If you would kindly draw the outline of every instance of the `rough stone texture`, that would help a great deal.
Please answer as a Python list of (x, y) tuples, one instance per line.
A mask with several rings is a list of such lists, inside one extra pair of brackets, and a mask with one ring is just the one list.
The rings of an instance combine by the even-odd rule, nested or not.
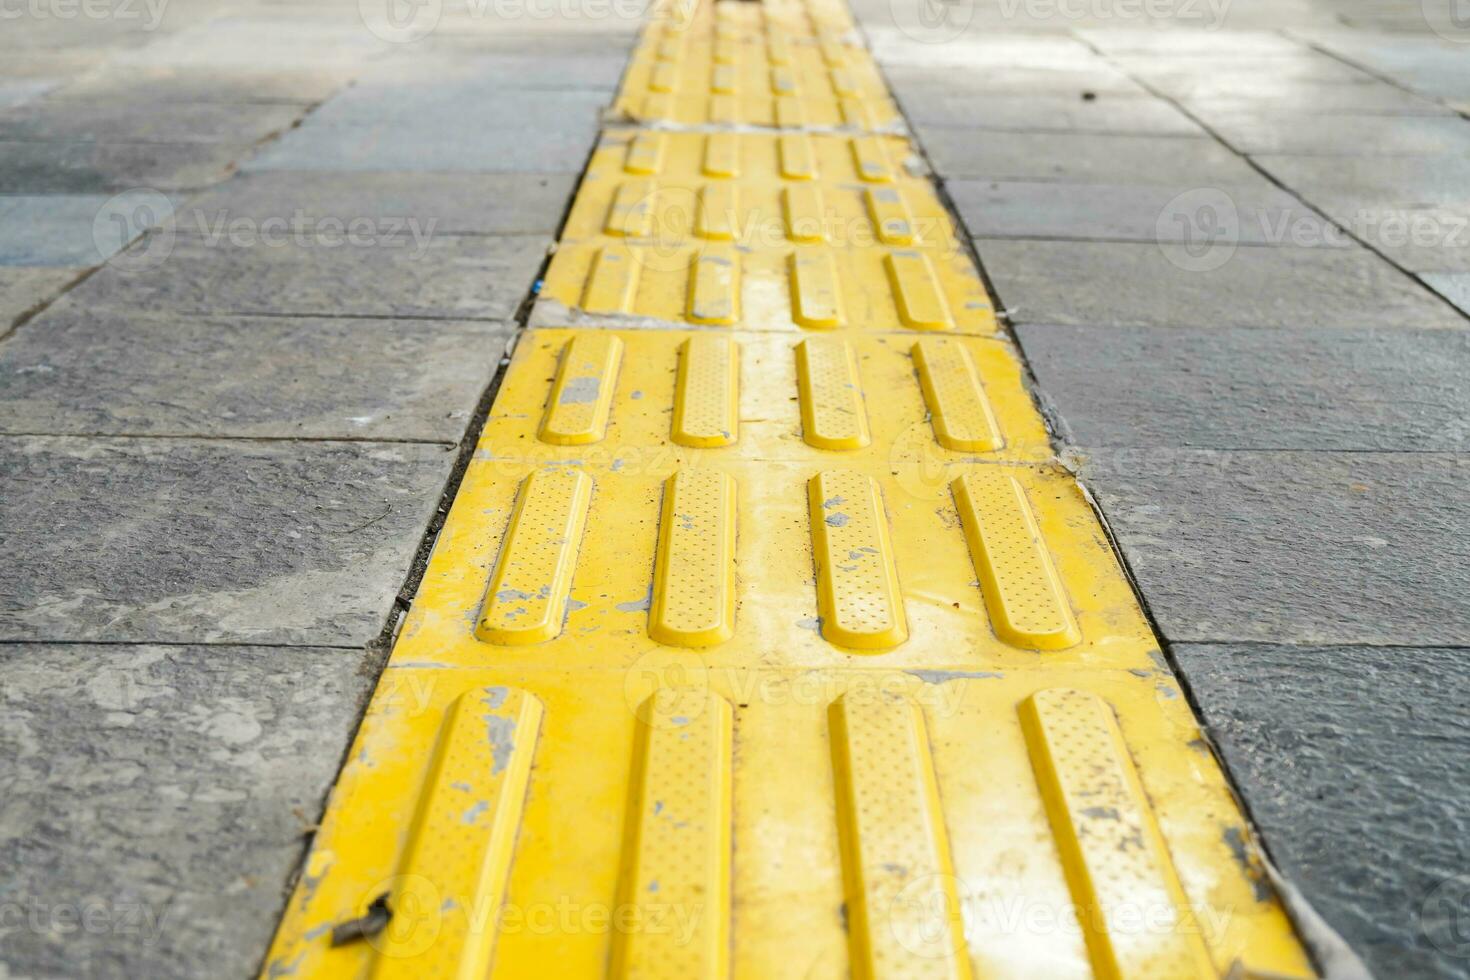
[(98, 265), (137, 237), (146, 214), (151, 221), (166, 221), (173, 203), (165, 196), (145, 189), (113, 195), (21, 195), (0, 197), (0, 266), (65, 266), (83, 268)]
[(1042, 391), (1064, 421), (1069, 441), (1083, 447), (1236, 449), (1470, 451), (1470, 332), (1443, 330), (1318, 330), (1097, 328), (1027, 324), (1017, 329), (1024, 353)]
[(486, 322), (284, 317), (232, 318), (102, 312), (65, 300), (33, 320), (0, 347), (0, 432), (51, 434), (376, 439), (457, 443), (515, 327)]
[(184, 313), (321, 315), (511, 319), (529, 291), (550, 241), (548, 236), (470, 237), (432, 234), (420, 227), (422, 241), (416, 241), (411, 229), (380, 228), (381, 244), (351, 245), (341, 242), (340, 231), (302, 243), (241, 240), (241, 245), (230, 245), (230, 232), (216, 242), (210, 235), (180, 234), (169, 244), (136, 243), (144, 249), (137, 262), (113, 262), (73, 291), (73, 300), (94, 309), (166, 311)]
[(976, 237), (1021, 237), (1148, 242), (1195, 241), (1215, 229), (1204, 225), (1203, 207), (1212, 206), (1209, 219), (1232, 212), (1236, 218), (1230, 227), (1241, 244), (1290, 245), (1294, 234), (1328, 245), (1347, 243), (1346, 236), (1332, 236), (1330, 223), (1290, 195), (1268, 185), (1209, 189), (1193, 184), (1182, 186), (1134, 184), (1109, 185), (1044, 182), (953, 180), (946, 186), (970, 234)]
[(0, 194), (63, 194), (112, 193), (144, 187), (164, 191), (205, 187), (227, 177), (237, 162), (252, 153), (252, 147), (245, 144), (178, 144), (0, 141)]
[(287, 172), (259, 172), (240, 176), (189, 201), (181, 210), (176, 225), (180, 230), (206, 234), (221, 219), (259, 222), (287, 220), (295, 228), (298, 211), (304, 227), (314, 227), (324, 218), (345, 222), (366, 218), (376, 221), (416, 219), (420, 227), (438, 234), (474, 234), (555, 233), (577, 180), (570, 174), (335, 174)]
[(231, 442), (7, 437), (0, 440), (0, 527), (6, 528), (8, 561), (0, 575), (0, 641), (223, 642), (362, 645), (381, 632), (454, 460), (448, 447), (416, 444)]
[(0, 268), (0, 337), (4, 334), (18, 318), (38, 308), (60, 293), (81, 274), (82, 270), (67, 268)]
[(250, 143), (291, 127), (305, 110), (293, 105), (246, 104), (235, 105), (178, 103), (162, 113), (150, 102), (96, 105), (80, 101), (58, 105), (43, 101), (0, 112), (0, 140), (23, 140), (73, 142)]
[(1242, 791), (1279, 867), (1380, 977), (1465, 977), (1470, 969), (1463, 927), (1466, 895), (1470, 895), (1470, 689), (1470, 660), (1463, 649), (1184, 644), (1172, 647), (1230, 771)]
[(5, 916), (0, 925), (0, 967), (8, 976), (245, 977), (254, 973), (275, 926), (287, 887), (372, 684), (363, 653), (340, 648), (0, 645), (0, 752), (6, 760), (5, 795), (0, 807), (0, 865), (6, 867)]
[(1199, 187), (1266, 184), (1265, 180), (1240, 157), (1214, 140), (1174, 137), (1063, 133), (1008, 133), (999, 139), (993, 132), (918, 125), (920, 139), (941, 177), (1063, 181), (1114, 184), (1136, 183)]
[(1207, 641), (1324, 644), (1470, 645), (1470, 537), (1470, 455), (1415, 453), (1252, 452), (1146, 449), (1082, 451), (1081, 476), (1100, 502), (1158, 626), (1170, 642)]
[(911, 123), (931, 126), (1026, 131), (1085, 132), (1142, 135), (1204, 135), (1198, 125), (1167, 103), (1156, 99), (1108, 93), (1088, 99), (1068, 94), (1011, 95), (986, 93), (983, 99), (971, 94), (957, 94), (926, 86), (905, 88), (899, 92), (905, 114)]
[(1092, 325), (1326, 327), (1464, 327), (1464, 318), (1435, 294), (1365, 249), (1240, 247), (1217, 269), (1198, 272), (1187, 267), (1190, 255), (1153, 244), (981, 240), (977, 244), (981, 259), (1013, 322)]

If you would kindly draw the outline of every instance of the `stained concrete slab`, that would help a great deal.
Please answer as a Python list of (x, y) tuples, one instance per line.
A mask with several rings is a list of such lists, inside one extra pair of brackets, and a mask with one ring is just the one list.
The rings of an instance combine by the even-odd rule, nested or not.
[(1319, 327), (1464, 328), (1465, 318), (1434, 293), (1367, 250), (1354, 248), (1271, 248), (1251, 247), (1185, 250), (1183, 246), (1151, 244), (988, 240), (976, 242), (981, 260), (1012, 322), (1071, 324), (1093, 326), (1177, 326), (1314, 328)]
[(1069, 443), (1082, 447), (1356, 451), (1470, 451), (1470, 390), (1463, 381), (1470, 373), (1470, 330), (1189, 328), (1171, 329), (1022, 325), (1017, 331), (1027, 360), (1043, 393), (1062, 418)]
[(0, 141), (0, 194), (66, 194), (111, 193), (142, 188), (166, 191), (204, 188), (223, 179), (232, 172), (237, 161), (247, 158), (253, 151), (252, 145), (231, 143), (208, 144), (121, 143)]
[(1470, 835), (1465, 822), (1470, 809), (1470, 660), (1463, 649), (1176, 644), (1171, 649), (1203, 711), (1204, 719), (1278, 866), (1378, 976), (1461, 978), (1467, 973), (1463, 912), (1470, 889)]
[(1144, 449), (1084, 451), (1080, 475), (1097, 498), (1159, 628), (1169, 642), (1249, 642), (1314, 644), (1464, 645), (1470, 642), (1470, 541), (1461, 531), (1470, 524), (1470, 455), (1421, 453), (1253, 452)]
[(218, 436), (264, 438), (411, 440), (457, 443), (515, 328), (514, 324), (462, 321), (273, 317), (210, 317), (111, 312), (64, 300), (33, 320), (0, 346), (0, 432), (76, 435)]
[(222, 646), (0, 645), (1, 689), (0, 751), (7, 761), (5, 802), (0, 807), (0, 863), (6, 867), (6, 915), (0, 925), (0, 970), (12, 976), (242, 977), (255, 974), (286, 898), (286, 890), (373, 682), (364, 653), (341, 649)]
[(415, 220), (421, 228), (439, 234), (478, 234), (555, 233), (577, 183), (573, 174), (394, 174), (267, 171), (241, 175), (190, 200), (176, 223), (177, 229), (205, 235), (221, 220), (260, 222), (287, 220), (291, 227), (313, 228), (332, 218), (345, 224), (364, 218), (377, 222)]
[(918, 136), (938, 172), (945, 178), (972, 178), (1201, 186), (1260, 185), (1265, 180), (1239, 156), (1212, 139), (1175, 137), (1064, 133), (1006, 133), (1002, 139), (987, 131), (918, 125)]
[(1221, 138), (1240, 151), (1251, 154), (1301, 154), (1355, 156), (1416, 156), (1470, 153), (1470, 123), (1456, 116), (1433, 117), (1336, 114), (1326, 115), (1309, 111), (1306, 107), (1292, 105), (1288, 108), (1250, 107), (1231, 114), (1219, 110), (1208, 115), (1208, 126)]
[(448, 447), (425, 444), (3, 437), (0, 441), (0, 525), (6, 528), (9, 559), (0, 575), (0, 641), (186, 642), (363, 645), (381, 632), (454, 460)]
[(306, 112), (302, 106), (273, 104), (174, 103), (163, 113), (151, 102), (112, 103), (99, 105), (85, 102), (44, 100), (0, 111), (0, 140), (72, 142), (189, 143), (252, 143), (290, 128)]
[(17, 319), (39, 308), (61, 293), (70, 284), (83, 274), (84, 270), (72, 268), (0, 268), (0, 337), (4, 334)]
[(1229, 232), (1239, 243), (1250, 245), (1291, 245), (1295, 239), (1306, 239), (1330, 248), (1350, 242), (1319, 214), (1304, 206), (1295, 197), (1269, 185), (1203, 189), (1200, 185), (1094, 184), (1051, 182), (952, 180), (945, 184), (971, 236), (1157, 242), (1209, 241), (1209, 236), (1227, 231), (1220, 223), (1231, 213)]
[(52, 266), (91, 267), (102, 263), (152, 226), (168, 221), (174, 204), (167, 195), (144, 189), (113, 195), (28, 195), (0, 196), (0, 266)]
[(226, 230), (220, 239), (185, 233), (158, 243), (138, 242), (138, 260), (125, 253), (74, 290), (74, 302), (91, 309), (166, 311), (176, 313), (476, 318), (509, 321), (529, 292), (549, 244), (549, 236), (459, 236), (434, 234), (425, 228), (376, 226), (364, 232), (360, 246), (346, 243), (341, 229), (314, 232), (301, 242), (260, 237), (254, 228), (240, 237)]
[(900, 90), (899, 97), (909, 122), (927, 126), (1033, 132), (1085, 132), (1133, 135), (1171, 135), (1204, 136), (1199, 126), (1167, 102), (1153, 98), (1107, 93), (1086, 98), (1080, 95), (1048, 95), (992, 94), (981, 100), (970, 94), (957, 94), (925, 88)]

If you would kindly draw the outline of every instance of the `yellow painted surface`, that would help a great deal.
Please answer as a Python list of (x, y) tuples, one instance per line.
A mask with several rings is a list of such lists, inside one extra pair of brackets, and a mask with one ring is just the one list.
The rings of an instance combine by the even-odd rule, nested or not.
[[(939, 476), (922, 476), (944, 463), (1047, 460), (1052, 455), (1045, 430), (1022, 383), (1021, 366), (1010, 343), (995, 339), (914, 335), (870, 335), (844, 331), (806, 335), (712, 331), (605, 330), (597, 334), (620, 338), (624, 355), (611, 396), (605, 437), (596, 443), (576, 446), (553, 445), (538, 437), (567, 343), (588, 331), (535, 329), (520, 337), (505, 380), (481, 436), (482, 458), (547, 462), (580, 460), (593, 465), (629, 467), (678, 460), (753, 459), (838, 461), (852, 459), (891, 464), (903, 481), (935, 482)], [(815, 433), (809, 425), (800, 377), (800, 353), (808, 344), (848, 351), (850, 357), (818, 359), (839, 365), (839, 377), (817, 385), (843, 401)], [(927, 393), (916, 349), (941, 342), (944, 346), (933, 350), (964, 351), (964, 366), (937, 382), (938, 398)], [(862, 409), (868, 439), (855, 424), (851, 442), (833, 436), (844, 406), (852, 416)], [(680, 373), (690, 344), (700, 353), (680, 396)], [(701, 435), (678, 438), (679, 427), (696, 427)], [(857, 387), (846, 387), (854, 370)]]
[[(998, 328), (976, 270), (904, 138), (862, 132), (851, 119), (891, 105), (840, 0), (668, 4), (645, 32), (618, 104), (636, 118), (647, 106), (703, 130), (614, 128), (602, 136), (526, 333), (522, 335), (269, 955), (265, 975), (305, 977), (1185, 977), (1312, 972), (1253, 851), (1248, 830), (1083, 491), (1055, 460), (1014, 349)], [(382, 932), (332, 945), (332, 931), (385, 897), (393, 914)], [(787, 126), (781, 133), (737, 131), (726, 122)]]

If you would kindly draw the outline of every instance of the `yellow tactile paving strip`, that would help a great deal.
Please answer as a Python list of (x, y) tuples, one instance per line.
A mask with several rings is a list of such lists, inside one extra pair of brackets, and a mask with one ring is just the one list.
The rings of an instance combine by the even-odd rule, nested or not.
[[(648, 977), (1173, 977), (1310, 975), (1311, 967), (1255, 855), (1250, 835), (1082, 490), (1054, 459), (1013, 348), (996, 326), (978, 276), (903, 137), (846, 131), (757, 131), (700, 120), (697, 129), (610, 127), (579, 192), (530, 329), (521, 339), (267, 961), (267, 976)], [(700, 3), (675, 25), (651, 24), (621, 100), (645, 98), (655, 66), (733, 67), (736, 87), (768, 79), (773, 63), (828, 83), (837, 64), (870, 83), (879, 77), (835, 0)]]

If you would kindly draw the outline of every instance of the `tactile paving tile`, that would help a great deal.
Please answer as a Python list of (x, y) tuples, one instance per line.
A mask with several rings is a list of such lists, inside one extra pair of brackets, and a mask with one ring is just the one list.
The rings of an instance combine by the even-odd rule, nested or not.
[(713, 331), (592, 330), (534, 329), (521, 337), (479, 444), (481, 458), (546, 463), (571, 461), (627, 468), (661, 462), (697, 465), (722, 459), (809, 460), (825, 465), (878, 464), (899, 472), (918, 472), (956, 462), (1043, 461), (1052, 455), (1047, 434), (1024, 387), (1020, 362), (1008, 341), (958, 336), (833, 333), (807, 335)]
[(650, 244), (611, 238), (599, 242), (573, 241), (560, 244), (553, 258), (532, 317), (533, 326), (653, 327), (724, 326), (752, 330), (793, 331), (830, 330), (942, 332), (994, 336), (1000, 332), (986, 291), (967, 254), (957, 247), (943, 252), (911, 247), (837, 248), (821, 245), (786, 245), (761, 248), (726, 242)]
[(888, 247), (920, 248), (944, 255), (960, 248), (953, 224), (907, 140), (900, 137), (718, 132), (697, 133), (615, 130), (605, 134), (592, 158), (563, 231), (563, 241), (594, 240), (606, 236), (638, 243), (732, 242), (751, 248), (807, 244), (849, 249)]
[(589, 166), (526, 331), (519, 342), (266, 964), (266, 976), (651, 977), (1238, 977), (1312, 974), (1247, 828), (1082, 488), (1055, 459), (1014, 348), (998, 326), (979, 275), (909, 143), (857, 117), (889, 102), (840, 0), (670, 4), (647, 30), (618, 100), (625, 117), (656, 116), (659, 126), (607, 130)]
[[(1238, 847), (1248, 832), (1178, 688), (1165, 672), (1019, 670), (970, 675), (891, 671), (723, 669), (693, 654), (628, 672), (545, 665), (472, 670), (388, 669), (367, 714), (303, 877), (266, 968), (268, 976), (596, 977), (1148, 977), (1297, 976), (1310, 971), (1258, 864)], [(333, 947), (329, 933), (385, 895), (395, 917), (383, 933)]]

